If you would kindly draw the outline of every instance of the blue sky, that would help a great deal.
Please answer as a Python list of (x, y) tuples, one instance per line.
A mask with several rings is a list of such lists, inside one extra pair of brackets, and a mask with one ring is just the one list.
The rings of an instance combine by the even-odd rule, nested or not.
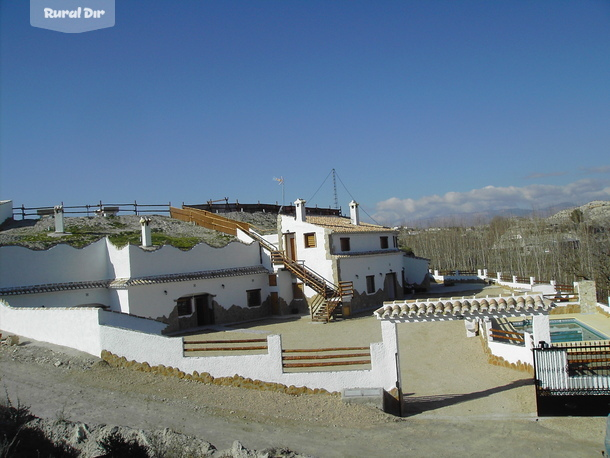
[(12, 199), (16, 205), (92, 204), (96, 202), (197, 203), (226, 197), (246, 203), (282, 201), (282, 192), (274, 178), (284, 176), (286, 200), (308, 199), (308, 205), (333, 206), (334, 200), (330, 169), (338, 171), (338, 201), (345, 211), (352, 197), (379, 222), (390, 224), (465, 212), (518, 208), (536, 209), (563, 202), (584, 203), (591, 200), (610, 200), (610, 1), (340, 1), (294, 1), (116, 0), (116, 25), (111, 28), (73, 35), (31, 27), (28, 1), (0, 1), (0, 199)]

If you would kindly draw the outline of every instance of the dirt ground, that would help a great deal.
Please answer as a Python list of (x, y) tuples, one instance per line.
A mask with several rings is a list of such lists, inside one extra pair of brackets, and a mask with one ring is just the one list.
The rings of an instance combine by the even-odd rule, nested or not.
[[(478, 338), (466, 339), (463, 322), (403, 324), (399, 326), (402, 377), (405, 395), (405, 416), (398, 418), (369, 407), (344, 404), (339, 397), (326, 395), (292, 396), (280, 393), (219, 386), (110, 367), (91, 356), (61, 347), (25, 340), (18, 346), (0, 346), (0, 375), (3, 388), (12, 401), (30, 406), (33, 414), (48, 419), (66, 419), (93, 424), (119, 425), (151, 430), (167, 428), (206, 440), (219, 449), (229, 449), (235, 439), (251, 450), (284, 446), (302, 454), (321, 457), (418, 456), (486, 456), (581, 457), (602, 456), (606, 419), (601, 417), (581, 418), (536, 418), (534, 389), (527, 374), (510, 369), (489, 365)], [(313, 324), (306, 319), (256, 323), (241, 327), (239, 333), (281, 333), (287, 349), (316, 341), (321, 347), (339, 340), (345, 345), (380, 341), (380, 326), (376, 319), (369, 316), (328, 324)]]

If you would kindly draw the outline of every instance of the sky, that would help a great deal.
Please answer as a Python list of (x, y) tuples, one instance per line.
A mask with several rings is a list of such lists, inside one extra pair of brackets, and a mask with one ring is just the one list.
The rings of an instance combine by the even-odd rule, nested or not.
[(335, 169), (337, 200), (345, 213), (354, 198), (368, 218), (385, 225), (405, 224), (422, 219), (515, 208), (540, 209), (564, 203), (582, 204), (594, 200), (610, 200), (610, 0), (382, 1), (204, 0), (116, 0), (115, 26), (85, 33), (64, 33), (30, 26), (30, 2), (0, 0), (0, 199), (11, 199), (15, 206), (79, 205), (104, 203), (193, 204), (226, 198), (244, 203), (289, 203), (301, 197), (309, 206), (334, 207), (335, 198), (331, 170)]

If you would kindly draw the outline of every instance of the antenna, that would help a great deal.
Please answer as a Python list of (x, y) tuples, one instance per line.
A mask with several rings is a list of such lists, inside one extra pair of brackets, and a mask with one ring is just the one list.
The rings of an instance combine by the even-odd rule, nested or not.
[(336, 173), (334, 167), (332, 170), (333, 185), (334, 195), (334, 201), (335, 209), (339, 209), (338, 198), (336, 181)]

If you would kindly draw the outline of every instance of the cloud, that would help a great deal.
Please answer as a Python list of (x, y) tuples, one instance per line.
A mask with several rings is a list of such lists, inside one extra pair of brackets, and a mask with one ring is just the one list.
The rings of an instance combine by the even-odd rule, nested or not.
[(394, 197), (378, 203), (373, 218), (380, 223), (392, 226), (399, 224), (410, 224), (416, 221), (430, 219), (455, 216), (461, 214), (507, 210), (519, 208), (531, 210), (544, 208), (566, 202), (580, 204), (596, 200), (610, 200), (610, 180), (599, 180), (588, 178), (564, 185), (547, 185), (535, 184), (523, 187), (502, 187), (488, 186), (466, 192), (448, 192), (443, 195), (431, 195), (416, 199), (402, 199)]

